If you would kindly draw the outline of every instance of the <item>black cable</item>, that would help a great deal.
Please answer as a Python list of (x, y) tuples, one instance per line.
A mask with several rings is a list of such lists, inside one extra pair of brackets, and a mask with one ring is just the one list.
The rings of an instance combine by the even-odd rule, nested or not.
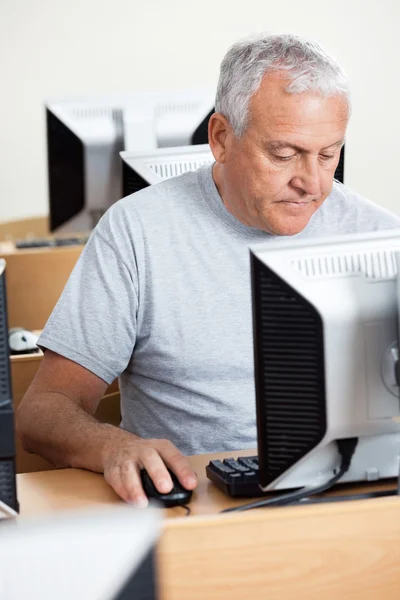
[(331, 488), (336, 482), (340, 480), (350, 467), (351, 462), (356, 446), (358, 442), (358, 438), (349, 438), (336, 441), (341, 458), (341, 462), (339, 470), (331, 479), (317, 487), (305, 487), (276, 497), (260, 500), (240, 506), (226, 509), (220, 512), (231, 512), (242, 511), (269, 506), (283, 506), (297, 502), (312, 495), (319, 494)]
[(186, 517), (190, 515), (191, 514), (191, 510), (190, 507), (184, 504), (179, 503), (178, 505), (186, 510), (186, 515), (185, 515)]

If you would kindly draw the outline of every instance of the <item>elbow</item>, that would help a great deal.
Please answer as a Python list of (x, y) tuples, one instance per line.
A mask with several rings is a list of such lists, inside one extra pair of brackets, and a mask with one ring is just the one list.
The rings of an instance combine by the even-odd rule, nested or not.
[(31, 412), (26, 405), (23, 400), (18, 407), (15, 413), (15, 428), (16, 434), (20, 441), (24, 450), (28, 452), (34, 452), (34, 422), (31, 415), (29, 413)]

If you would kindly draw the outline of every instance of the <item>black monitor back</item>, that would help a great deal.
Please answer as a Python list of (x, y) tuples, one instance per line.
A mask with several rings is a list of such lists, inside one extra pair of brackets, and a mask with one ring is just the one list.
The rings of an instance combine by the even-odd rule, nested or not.
[(0, 263), (0, 500), (15, 510), (18, 510), (18, 505), (16, 491), (15, 441), (14, 428), (14, 420), (12, 399), (10, 365), (8, 339), (8, 327), (6, 297), (6, 293), (5, 272)]

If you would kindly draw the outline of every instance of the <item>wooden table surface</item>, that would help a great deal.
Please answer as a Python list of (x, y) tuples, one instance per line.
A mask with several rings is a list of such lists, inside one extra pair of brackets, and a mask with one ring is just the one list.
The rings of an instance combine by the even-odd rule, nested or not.
[[(234, 501), (223, 494), (206, 478), (205, 467), (210, 459), (228, 456), (251, 455), (254, 451), (242, 451), (191, 457), (190, 462), (198, 474), (199, 484), (190, 504), (193, 517), (183, 518), (184, 508), (165, 509), (165, 518), (157, 551), (157, 573), (161, 600), (294, 600), (398, 600), (400, 593), (400, 497), (395, 497), (358, 501), (258, 510), (241, 513), (216, 514), (222, 509), (245, 501)], [(18, 493), (22, 515), (35, 515), (54, 511), (122, 502), (106, 483), (101, 475), (75, 469), (67, 469), (17, 475)], [(368, 485), (369, 489), (389, 487), (387, 482)]]
[[(79, 508), (91, 505), (103, 505), (121, 501), (105, 481), (103, 475), (79, 469), (61, 469), (31, 473), (17, 474), (17, 491), (20, 504), (20, 514), (25, 516), (45, 513), (51, 511)], [(198, 475), (199, 483), (193, 494), (190, 506), (192, 515), (214, 514), (230, 506), (241, 504), (248, 500), (233, 500), (220, 491), (206, 476), (205, 467), (211, 459), (238, 456), (250, 456), (256, 454), (256, 450), (244, 450), (239, 452), (229, 452), (189, 457), (190, 463), (192, 467)], [(185, 509), (178, 507), (165, 509), (165, 515), (169, 518), (181, 517), (185, 515)]]

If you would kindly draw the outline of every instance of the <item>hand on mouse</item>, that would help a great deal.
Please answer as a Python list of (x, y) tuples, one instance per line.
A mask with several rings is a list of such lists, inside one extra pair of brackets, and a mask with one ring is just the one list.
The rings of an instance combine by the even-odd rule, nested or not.
[(126, 432), (126, 436), (116, 445), (108, 449), (104, 462), (104, 477), (107, 482), (123, 500), (141, 507), (147, 506), (148, 501), (141, 484), (140, 469), (144, 467), (160, 493), (167, 493), (172, 490), (173, 484), (167, 469), (168, 466), (176, 475), (183, 486), (189, 490), (193, 490), (197, 485), (197, 476), (191, 468), (187, 459), (176, 447), (172, 442), (164, 439), (143, 439)]

